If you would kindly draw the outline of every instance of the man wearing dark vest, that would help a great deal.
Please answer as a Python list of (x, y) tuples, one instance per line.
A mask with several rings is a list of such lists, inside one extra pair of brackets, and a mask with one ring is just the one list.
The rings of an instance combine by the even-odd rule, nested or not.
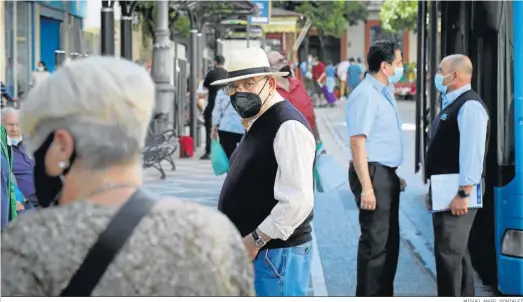
[(277, 85), (276, 76), (285, 76), (289, 73), (271, 70), (266, 53), (260, 48), (250, 48), (232, 52), (227, 66), (228, 79), (217, 81), (211, 85), (227, 85), (224, 89), (231, 98), (231, 104), (240, 116), (247, 131), (231, 157), (229, 171), (222, 188), (219, 200), (219, 208), (234, 224), (242, 235), (246, 249), (253, 260), (255, 276), (255, 288), (258, 296), (306, 296), (310, 277), (312, 245), (311, 225), (314, 196), (313, 187), (313, 168), (315, 157), (315, 139), (304, 116), (276, 91)]
[[(468, 198), (471, 192), (477, 185), (481, 185), (484, 174), (484, 164), (490, 129), (488, 111), (480, 96), (472, 90), (470, 85), (473, 72), (472, 64), (469, 58), (463, 55), (458, 54), (446, 57), (441, 61), (438, 72), (435, 78), (435, 86), (442, 94), (442, 109), (433, 122), (431, 129), (431, 140), (427, 151), (426, 164), (426, 174), (429, 179), (432, 175), (451, 174), (459, 174), (459, 185), (455, 197), (449, 201), (448, 211), (433, 213), (434, 238), (438, 296), (470, 297), (475, 295), (474, 276), (474, 271), (467, 246), (470, 232), (477, 210), (469, 208), (469, 202)], [(427, 199), (427, 209), (432, 210), (430, 194)]]

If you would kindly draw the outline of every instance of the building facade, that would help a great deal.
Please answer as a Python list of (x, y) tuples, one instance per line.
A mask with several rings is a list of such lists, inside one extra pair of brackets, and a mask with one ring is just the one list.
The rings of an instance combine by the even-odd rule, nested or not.
[(299, 13), (278, 8), (272, 8), (270, 23), (263, 25), (262, 26), (265, 36), (265, 46), (267, 51), (277, 51), (286, 54), (288, 60), (294, 61), (298, 61), (298, 53), (292, 49), (300, 32), (299, 22), (303, 16)]
[(417, 36), (415, 32), (403, 31), (392, 34), (385, 32), (381, 27), (381, 23), (379, 13), (381, 9), (382, 1), (378, 0), (374, 0), (368, 2), (368, 10), (369, 14), (365, 22), (360, 21), (359, 23), (353, 26), (349, 26), (344, 37), (346, 42), (346, 52), (341, 54), (344, 60), (348, 57), (361, 58), (364, 62), (369, 48), (372, 43), (378, 40), (385, 39), (389, 39), (394, 40), (399, 43), (402, 49), (403, 57), (405, 63), (413, 63), (416, 61), (417, 49)]
[(87, 9), (87, 1), (77, 0), (73, 1), (0, 1), (0, 78), (6, 85), (12, 95), (21, 97), (28, 89), (30, 75), (39, 61), (44, 61), (51, 73), (55, 68), (54, 60), (55, 50), (63, 50), (68, 53), (83, 53), (83, 22)]

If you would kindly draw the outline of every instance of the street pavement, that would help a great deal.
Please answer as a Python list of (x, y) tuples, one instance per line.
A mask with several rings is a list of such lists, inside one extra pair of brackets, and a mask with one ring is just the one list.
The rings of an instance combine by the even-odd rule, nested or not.
[[(408, 102), (399, 102), (400, 113), (403, 120), (404, 148), (404, 161), (402, 166), (398, 168), (398, 174), (406, 180), (408, 189), (401, 195), (400, 218), (401, 240), (399, 263), (395, 283), (395, 296), (436, 296), (435, 270), (433, 246), (432, 220), (424, 205), (424, 197), (428, 187), (422, 183), (420, 174), (414, 174), (414, 138), (415, 128), (414, 121), (415, 103)], [(319, 296), (354, 296), (356, 284), (356, 255), (359, 236), (358, 211), (348, 185), (339, 188), (335, 191), (315, 194), (314, 233), (312, 270), (310, 295)], [(146, 186), (160, 194), (194, 201), (213, 208), (217, 208), (217, 202), (224, 177), (214, 175), (209, 161), (197, 160), (200, 154), (196, 154), (194, 159), (176, 159), (176, 171), (168, 171), (166, 180), (160, 180), (158, 172), (153, 169), (146, 169), (145, 174)], [(335, 108), (316, 109), (319, 131), (328, 154), (333, 155), (341, 165), (348, 169), (349, 162), (346, 130), (343, 106)], [(476, 295), (489, 295), (479, 286)]]

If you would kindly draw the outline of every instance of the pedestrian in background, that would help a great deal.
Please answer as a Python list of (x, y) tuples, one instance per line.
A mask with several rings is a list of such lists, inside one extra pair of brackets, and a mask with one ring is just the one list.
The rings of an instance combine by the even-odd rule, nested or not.
[(216, 96), (221, 87), (217, 86), (211, 86), (210, 84), (215, 81), (226, 78), (227, 76), (227, 70), (224, 69), (225, 58), (218, 54), (215, 58), (215, 68), (207, 74), (203, 83), (203, 87), (208, 90), (207, 101), (207, 105), (204, 110), (203, 114), (204, 118), (204, 122), (206, 133), (206, 141), (205, 152), (200, 159), (205, 160), (210, 159), (211, 144), (212, 124), (212, 114), (215, 104)]
[(1, 162), (1, 168), (0, 173), (1, 177), (0, 192), (0, 229), (3, 230), (7, 225), (11, 221), (17, 217), (18, 211), (24, 210), (22, 203), (23, 199), (16, 195), (19, 191), (16, 186), (16, 183), (11, 170), (13, 158), (12, 160), (11, 142), (8, 137), (7, 132), (3, 126), (0, 126), (1, 140), (1, 154), (0, 158)]
[(347, 72), (348, 73), (347, 77), (348, 81), (348, 91), (349, 95), (360, 83), (361, 81), (362, 71), (360, 67), (360, 65), (356, 64), (353, 58), (349, 59), (350, 65)]
[[(316, 118), (313, 105), (307, 91), (301, 82), (293, 77), (290, 75), (276, 77), (277, 83), (277, 91), (284, 99), (288, 101), (305, 116), (309, 125), (311, 128), (318, 144), (320, 141), (320, 137), (316, 122)], [(274, 71), (288, 72), (290, 71), (290, 67), (284, 57), (279, 52), (271, 51), (268, 55), (269, 62), (271, 67)]]
[(29, 82), (29, 86), (32, 90), (35, 86), (41, 83), (48, 78), (50, 74), (48, 70), (44, 61), (39, 61), (36, 70), (31, 73), (30, 81)]
[(348, 59), (345, 59), (345, 60), (338, 64), (336, 72), (339, 80), (340, 80), (340, 97), (343, 101), (344, 100), (346, 96), (346, 92), (347, 78), (348, 68), (350, 64)]
[(392, 86), (402, 77), (403, 71), (401, 51), (398, 43), (383, 40), (375, 42), (370, 48), (367, 57), (369, 73), (361, 84), (356, 87), (349, 96), (346, 112), (346, 120), (352, 158), (349, 170), (349, 183), (357, 204), (360, 209), (359, 218), (361, 233), (359, 241), (357, 259), (357, 281), (356, 296), (394, 296), (394, 282), (398, 261), (400, 241), (399, 222), (399, 206), (400, 192), (405, 189), (407, 183), (396, 174), (396, 170), (403, 160), (403, 150), (401, 122)]
[(315, 106), (319, 106), (324, 105), (325, 99), (323, 87), (325, 82), (325, 64), (319, 60), (318, 56), (314, 56), (312, 63), (312, 78), (314, 87), (314, 92)]
[[(327, 65), (325, 71), (326, 82), (327, 90), (329, 94), (335, 95), (336, 81), (336, 71), (333, 65), (332, 59), (331, 61), (330, 59), (326, 61)], [(330, 105), (334, 105), (334, 103), (330, 103)], [(330, 98), (326, 97), (327, 101), (328, 100)], [(336, 100), (336, 98), (333, 99)]]
[(130, 61), (113, 57), (90, 57), (61, 67), (46, 81), (30, 92), (21, 110), (21, 125), (27, 145), (34, 152), (36, 193), (41, 205), (51, 206), (54, 198), (59, 195), (57, 206), (23, 214), (8, 225), (1, 234), (2, 280), (1, 290), (3, 296), (172, 296), (253, 296), (253, 280), (252, 265), (238, 232), (224, 216), (196, 203), (157, 196), (143, 188), (142, 151), (154, 107), (155, 85), (146, 70)]
[(241, 122), (241, 118), (231, 104), (230, 96), (226, 95), (223, 90), (219, 90), (215, 100), (215, 105), (212, 114), (213, 119), (212, 134), (212, 139), (217, 140), (219, 137), (219, 141), (226, 154), (229, 161), (234, 151), (241, 140), (245, 131), (245, 130)]
[(8, 92), (8, 88), (5, 86), (3, 82), (0, 82), (0, 100), (1, 106), (2, 108), (8, 106), (14, 106), (16, 101), (16, 99), (12, 97), (10, 93)]
[[(442, 95), (442, 110), (434, 120), (430, 131), (431, 139), (428, 146), (425, 171), (428, 178), (434, 175), (459, 174), (458, 188), (455, 197), (449, 201), (449, 210), (433, 213), (434, 242), (437, 278), (438, 296), (470, 297), (475, 296), (474, 276), (475, 272), (471, 262), (468, 246), (470, 232), (478, 209), (469, 207), (469, 198), (472, 190), (484, 184), (485, 170), (485, 161), (490, 132), (489, 116), (487, 108), (481, 97), (471, 88), (471, 81), (473, 74), (473, 67), (469, 58), (464, 55), (456, 54), (444, 58), (439, 65), (438, 72), (435, 76), (435, 85)], [(427, 209), (432, 210), (430, 198), (428, 199)]]
[(362, 81), (365, 77), (365, 74), (367, 70), (367, 69), (364, 63), (363, 63), (361, 58), (359, 56), (356, 61), (357, 61), (358, 66), (360, 67), (361, 75), (361, 79)]
[(32, 206), (38, 207), (38, 201), (36, 195), (34, 180), (34, 161), (28, 153), (27, 153), (21, 130), (19, 124), (19, 113), (17, 109), (9, 107), (3, 109), (1, 113), (2, 123), (6, 130), (11, 143), (12, 159), (13, 157), (12, 168), (12, 172), (16, 179), (17, 186), (21, 191), (26, 200), (30, 202)]
[(239, 114), (247, 131), (232, 157), (229, 170), (221, 191), (219, 201), (219, 209), (231, 220), (241, 233), (248, 253), (254, 264), (256, 295), (261, 296), (307, 296), (311, 269), (312, 239), (312, 230), (311, 225), (314, 200), (313, 173), (316, 146), (313, 134), (304, 116), (277, 92), (277, 82), (275, 77), (288, 75), (288, 72), (279, 72), (271, 70), (266, 52), (260, 48), (249, 48), (231, 53), (231, 59), (227, 67), (229, 74), (227, 79), (215, 82), (214, 85), (227, 84), (227, 92), (231, 97), (232, 105)]

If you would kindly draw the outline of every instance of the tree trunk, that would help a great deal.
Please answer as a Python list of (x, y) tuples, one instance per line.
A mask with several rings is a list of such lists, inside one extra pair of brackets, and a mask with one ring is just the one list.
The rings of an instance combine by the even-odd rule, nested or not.
[(325, 45), (324, 36), (320, 31), (318, 34), (319, 45), (320, 43), (318, 58), (319, 56), (320, 61), (325, 62)]
[(309, 36), (307, 33), (304, 39), (304, 45), (305, 59), (304, 58), (305, 62), (308, 58), (309, 54)]

